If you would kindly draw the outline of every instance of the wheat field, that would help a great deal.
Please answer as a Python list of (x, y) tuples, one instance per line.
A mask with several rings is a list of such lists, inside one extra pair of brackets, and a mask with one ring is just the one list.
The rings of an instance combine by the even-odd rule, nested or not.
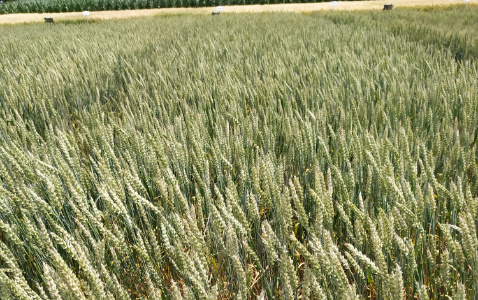
[(454, 7), (447, 10), (297, 14), (293, 13), (227, 14), (220, 17), (185, 15), (86, 23), (80, 22), (0, 26), (0, 245), (0, 299), (474, 299), (478, 296), (478, 149), (478, 123), (477, 8)]

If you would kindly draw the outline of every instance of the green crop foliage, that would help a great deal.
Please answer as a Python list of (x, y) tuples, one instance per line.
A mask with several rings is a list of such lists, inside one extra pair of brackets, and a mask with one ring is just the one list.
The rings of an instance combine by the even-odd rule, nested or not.
[[(46, 12), (50, 13), (59, 12), (79, 12), (87, 10), (90, 11), (115, 10), (128, 10), (139, 9), (162, 8), (189, 7), (206, 7), (224, 5), (239, 5), (262, 4), (273, 4), (292, 3), (288, 0), (216, 0), (212, 1), (208, 0), (13, 0), (0, 4), (0, 14), (29, 13), (42, 13)], [(325, 0), (309, 1), (304, 1), (298, 0), (293, 3), (320, 2), (326, 2)], [(340, 0), (344, 2), (349, 0)]]
[(451, 299), (476, 299), (478, 292), (478, 84), (476, 7), (434, 11), (399, 10), (387, 12), (288, 14), (225, 14), (218, 17), (184, 15), (89, 23), (67, 23), (0, 26), (0, 299)]

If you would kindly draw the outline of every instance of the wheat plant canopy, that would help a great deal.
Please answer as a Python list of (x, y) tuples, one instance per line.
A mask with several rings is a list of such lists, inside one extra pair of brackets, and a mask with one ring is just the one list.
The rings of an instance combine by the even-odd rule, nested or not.
[(465, 6), (433, 11), (394, 10), (387, 12), (337, 12), (302, 14), (285, 13), (206, 16), (172, 16), (114, 21), (0, 26), (0, 299), (450, 299), (476, 299), (478, 292), (478, 150), (478, 126), (477, 7)]

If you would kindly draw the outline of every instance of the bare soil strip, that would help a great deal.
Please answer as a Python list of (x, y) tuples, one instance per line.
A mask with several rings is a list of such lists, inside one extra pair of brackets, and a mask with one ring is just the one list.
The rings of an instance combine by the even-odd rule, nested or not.
[[(224, 7), (223, 13), (250, 13), (273, 12), (308, 12), (326, 10), (378, 10), (383, 9), (384, 4), (392, 3), (396, 7), (408, 7), (443, 6), (457, 4), (464, 4), (463, 0), (379, 0), (375, 1), (361, 1), (339, 2), (336, 7), (332, 6), (331, 2), (315, 3), (284, 4), (266, 5), (225, 6)], [(150, 16), (165, 14), (210, 14), (215, 11), (215, 7), (203, 7), (201, 8), (173, 8), (155, 9), (133, 10), (111, 11), (100, 11), (90, 12), (89, 20), (103, 20)], [(11, 24), (37, 22), (43, 22), (46, 17), (56, 20), (76, 20), (85, 18), (80, 11), (70, 13), (46, 13), (40, 14), (36, 13), (0, 15), (0, 24)]]

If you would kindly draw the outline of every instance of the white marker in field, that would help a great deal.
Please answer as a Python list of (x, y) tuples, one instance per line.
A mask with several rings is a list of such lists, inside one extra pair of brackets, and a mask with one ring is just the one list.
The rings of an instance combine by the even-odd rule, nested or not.
[(470, 0), (464, 0), (465, 5), (467, 5), (469, 1)]
[(90, 12), (88, 11), (83, 11), (83, 16), (86, 16), (86, 20), (88, 24), (88, 17), (90, 14)]
[(223, 11), (223, 7), (222, 6), (218, 6), (217, 8), (216, 6), (216, 11), (218, 12), (222, 12)]
[(332, 1), (331, 4), (333, 8), (334, 6), (334, 10), (338, 5), (338, 2), (336, 1)]

